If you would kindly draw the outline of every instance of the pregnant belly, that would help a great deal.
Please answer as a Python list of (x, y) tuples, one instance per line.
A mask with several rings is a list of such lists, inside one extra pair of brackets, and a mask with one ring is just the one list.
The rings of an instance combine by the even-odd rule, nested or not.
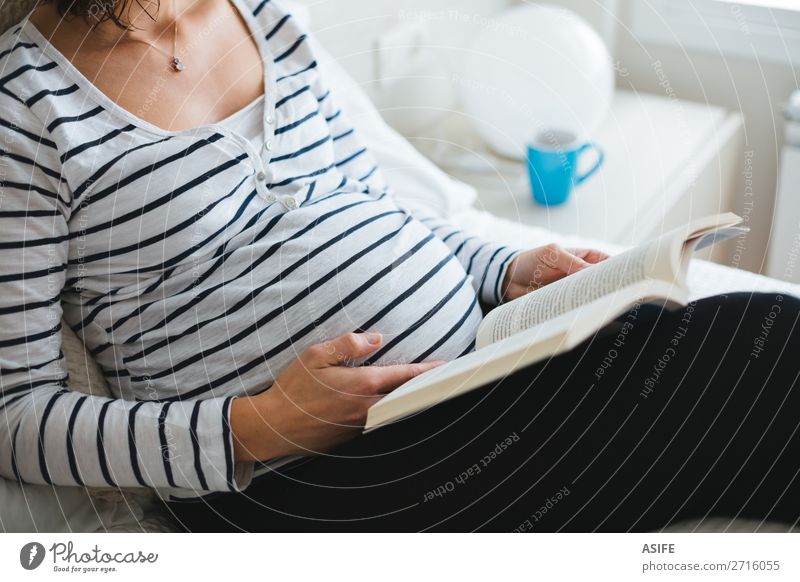
[(277, 302), (285, 303), (288, 297), (305, 297), (281, 314), (282, 325), (300, 347), (327, 340), (350, 331), (376, 331), (383, 334), (384, 345), (368, 362), (381, 364), (455, 358), (469, 348), (474, 340), (481, 317), (471, 280), (449, 250), (428, 228), (399, 211), (393, 204), (373, 201), (340, 219), (323, 222), (306, 238), (291, 242), (282, 248), (282, 269), (302, 260), (315, 250), (319, 253), (282, 281)]
[(185, 394), (187, 386), (213, 387), (217, 394), (250, 392), (262, 389), (307, 347), (352, 331), (377, 331), (383, 335), (383, 346), (368, 359), (352, 363), (388, 364), (454, 358), (472, 347), (481, 317), (471, 279), (445, 246), (428, 228), (399, 211), (392, 202), (371, 200), (362, 194), (351, 194), (289, 212), (266, 238), (237, 249), (227, 260), (225, 270), (205, 280), (192, 294), (203, 299), (165, 325), (150, 329), (166, 313), (178, 311), (187, 298), (178, 296), (167, 298), (154, 319), (136, 327), (147, 330), (134, 344), (124, 344), (119, 351), (134, 395), (156, 389), (160, 395)]

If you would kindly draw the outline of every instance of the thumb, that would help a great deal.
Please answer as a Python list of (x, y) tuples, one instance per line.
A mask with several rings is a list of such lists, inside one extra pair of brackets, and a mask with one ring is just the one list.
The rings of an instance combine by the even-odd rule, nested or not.
[(573, 274), (591, 265), (582, 258), (566, 250), (561, 249), (557, 254), (555, 262), (555, 266), (564, 273), (569, 274), (567, 275)]
[(373, 366), (372, 371), (377, 379), (377, 394), (387, 394), (401, 385), (419, 375), (446, 363), (443, 361), (434, 361), (430, 362), (381, 366)]
[(382, 344), (382, 334), (372, 332), (360, 333), (351, 332), (340, 336), (334, 339), (315, 346), (314, 353), (314, 363), (323, 366), (332, 366), (344, 364), (349, 361), (369, 355), (379, 348)]

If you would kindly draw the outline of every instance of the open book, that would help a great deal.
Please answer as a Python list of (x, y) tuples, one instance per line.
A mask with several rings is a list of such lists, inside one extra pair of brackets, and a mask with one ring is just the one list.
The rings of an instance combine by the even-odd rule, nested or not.
[(668, 308), (675, 308), (687, 304), (689, 295), (686, 279), (692, 252), (738, 235), (748, 230), (738, 226), (742, 219), (731, 212), (701, 219), (666, 233), (656, 239), (606, 260), (493, 309), (479, 325), (475, 351), (420, 375), (389, 394), (369, 409), (365, 432), (374, 429), (495, 381), (519, 369), (574, 348), (637, 303), (655, 301)]

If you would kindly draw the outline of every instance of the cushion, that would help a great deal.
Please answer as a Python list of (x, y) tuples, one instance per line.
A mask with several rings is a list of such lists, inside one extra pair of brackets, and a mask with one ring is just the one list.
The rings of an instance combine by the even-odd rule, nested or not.
[(83, 342), (67, 324), (62, 319), (62, 350), (65, 356), (69, 377), (69, 385), (70, 389), (91, 395), (112, 397), (108, 384), (98, 364), (86, 349)]
[[(81, 532), (114, 531), (124, 532), (139, 531), (168, 532), (177, 530), (174, 523), (167, 517), (160, 502), (150, 490), (140, 488), (129, 489), (66, 487), (25, 484), (0, 478), (0, 529), (7, 532)], [(65, 355), (69, 376), (69, 389), (92, 395), (111, 396), (107, 383), (98, 365), (85, 348), (84, 344), (66, 323), (62, 322), (62, 350)]]

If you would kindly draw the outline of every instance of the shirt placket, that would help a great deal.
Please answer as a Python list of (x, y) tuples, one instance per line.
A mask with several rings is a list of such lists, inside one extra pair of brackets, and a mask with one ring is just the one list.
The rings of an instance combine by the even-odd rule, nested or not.
[(255, 154), (251, 153), (256, 168), (255, 177), (255, 183), (257, 191), (261, 197), (269, 203), (274, 203), (278, 201), (277, 196), (267, 187), (271, 180), (272, 174), (270, 166), (271, 153), (274, 147), (274, 115), (270, 112), (265, 112), (263, 123), (263, 140), (260, 151)]
[(263, 123), (263, 134), (264, 138), (261, 147), (261, 151), (259, 156), (257, 156), (259, 165), (256, 174), (256, 186), (259, 192), (267, 202), (272, 203), (279, 202), (288, 212), (297, 209), (299, 205), (297, 200), (294, 196), (288, 195), (278, 196), (267, 187), (272, 177), (270, 162), (275, 145), (276, 140), (274, 130), (276, 119), (273, 112), (267, 111), (264, 116)]

